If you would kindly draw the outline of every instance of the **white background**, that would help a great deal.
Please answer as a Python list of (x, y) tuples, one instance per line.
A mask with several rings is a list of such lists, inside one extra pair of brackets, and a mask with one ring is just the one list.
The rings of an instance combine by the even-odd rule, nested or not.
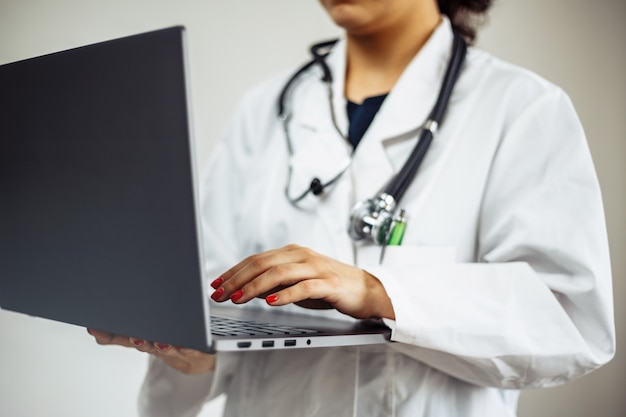
[[(497, 0), (477, 44), (498, 56), (531, 69), (563, 87), (571, 96), (585, 127), (603, 190), (612, 256), (618, 337), (618, 354), (610, 364), (587, 377), (562, 387), (527, 392), (521, 397), (520, 417), (565, 416), (621, 417), (625, 411), (626, 359), (620, 349), (626, 324), (624, 319), (626, 304), (624, 276), (626, 174), (623, 160), (626, 155), (626, 0)], [(0, 0), (0, 64), (108, 39), (179, 24), (187, 26), (190, 45), (194, 113), (200, 165), (204, 163), (237, 100), (245, 89), (279, 70), (307, 60), (307, 48), (310, 43), (339, 34), (315, 0), (175, 0)], [(146, 358), (134, 350), (96, 346), (84, 329), (0, 310), (0, 416), (14, 417), (49, 416), (77, 417), (81, 416), (135, 416), (135, 399), (146, 365)], [(218, 416), (223, 403), (221, 399), (203, 409), (202, 416)]]

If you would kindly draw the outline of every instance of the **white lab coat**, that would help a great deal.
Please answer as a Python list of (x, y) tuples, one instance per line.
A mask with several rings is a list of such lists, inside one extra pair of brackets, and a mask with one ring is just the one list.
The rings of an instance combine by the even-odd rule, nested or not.
[[(393, 303), (397, 321), (388, 321), (394, 343), (374, 346), (219, 354), (216, 371), (200, 376), (184, 376), (153, 359), (139, 400), (143, 416), (193, 416), (205, 400), (227, 392), (225, 416), (455, 416), (496, 417), (515, 416), (519, 388), (552, 386), (580, 377), (610, 360), (615, 350), (610, 263), (600, 190), (583, 130), (565, 92), (535, 75), (470, 47), (464, 69), (453, 94), (445, 118), (417, 175), (401, 204), (407, 210), (408, 226), (402, 247), (388, 247), (382, 266), (378, 263), (380, 247), (351, 241), (346, 231), (349, 210), (356, 201), (373, 196), (403, 164), (435, 100), (450, 55), (452, 36), (449, 21), (445, 19), (393, 88), (358, 147), (350, 171), (323, 197), (308, 196), (297, 210), (284, 197), (288, 160), (285, 137), (276, 114), (276, 99), (289, 73), (270, 80), (246, 95), (214, 154), (203, 186), (206, 229), (204, 236), (211, 279), (250, 254), (295, 242), (364, 269), (380, 279)], [(338, 172), (350, 150), (331, 125), (327, 94), (317, 68), (301, 78), (290, 100), (293, 116), (290, 126), (294, 147), (291, 194), (295, 196), (307, 188), (313, 176), (326, 181)], [(343, 80), (345, 65), (345, 43), (341, 41), (327, 59), (334, 75), (334, 104), (340, 129), (347, 130)], [(310, 314), (341, 315), (335, 311)]]

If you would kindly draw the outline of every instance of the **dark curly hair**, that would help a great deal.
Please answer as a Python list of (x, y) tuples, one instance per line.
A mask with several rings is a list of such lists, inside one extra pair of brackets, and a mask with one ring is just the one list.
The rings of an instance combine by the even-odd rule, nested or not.
[(459, 32), (466, 40), (470, 44), (474, 42), (476, 38), (477, 27), (484, 22), (488, 10), (492, 5), (495, 0), (437, 0), (439, 8), (441, 13), (446, 15)]

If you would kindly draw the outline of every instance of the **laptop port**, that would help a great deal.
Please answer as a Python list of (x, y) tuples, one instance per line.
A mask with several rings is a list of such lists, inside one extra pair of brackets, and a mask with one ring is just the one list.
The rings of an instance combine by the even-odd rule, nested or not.
[(285, 340), (284, 345), (286, 347), (296, 346), (296, 341), (295, 339), (291, 339), (289, 340)]
[(263, 341), (262, 343), (262, 347), (266, 348), (269, 347), (273, 347), (274, 345), (274, 341)]
[(245, 342), (237, 342), (237, 346), (240, 348), (250, 348), (251, 346), (251, 342), (249, 341)]

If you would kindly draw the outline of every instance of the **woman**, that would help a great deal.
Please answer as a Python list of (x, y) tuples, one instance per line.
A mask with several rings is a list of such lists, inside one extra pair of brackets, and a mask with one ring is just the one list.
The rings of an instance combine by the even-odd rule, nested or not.
[[(153, 355), (139, 401), (143, 416), (194, 416), (205, 401), (226, 392), (225, 415), (318, 416), (514, 416), (520, 388), (552, 386), (580, 377), (610, 360), (614, 352), (610, 265), (600, 192), (584, 134), (568, 97), (557, 87), (534, 75), (470, 47), (441, 126), (401, 204), (406, 209), (408, 226), (401, 246), (388, 246), (380, 263), (381, 246), (365, 241), (353, 242), (344, 229), (352, 206), (380, 190), (405, 161), (435, 101), (451, 52), (454, 25), (470, 42), (473, 38), (472, 22), (489, 8), (490, 1), (379, 0), (320, 0), (334, 22), (345, 29), (345, 35), (325, 59), (334, 76), (332, 105), (338, 127), (350, 144), (336, 132), (318, 65), (303, 73), (289, 96), (290, 118), (287, 127), (293, 154), (287, 148), (284, 127), (276, 116), (276, 101), (290, 74), (281, 75), (257, 87), (244, 98), (213, 157), (204, 185), (208, 269), (214, 276), (214, 301), (301, 310), (292, 303), (331, 309), (312, 313), (336, 317), (382, 318), (393, 331), (391, 345), (210, 355), (151, 342), (93, 332), (99, 343), (130, 346)], [(351, 167), (318, 197), (310, 193), (294, 206), (283, 193), (295, 196), (308, 189), (312, 178), (330, 179), (337, 175), (354, 150)], [(367, 121), (356, 123), (354, 113), (374, 106)]]

